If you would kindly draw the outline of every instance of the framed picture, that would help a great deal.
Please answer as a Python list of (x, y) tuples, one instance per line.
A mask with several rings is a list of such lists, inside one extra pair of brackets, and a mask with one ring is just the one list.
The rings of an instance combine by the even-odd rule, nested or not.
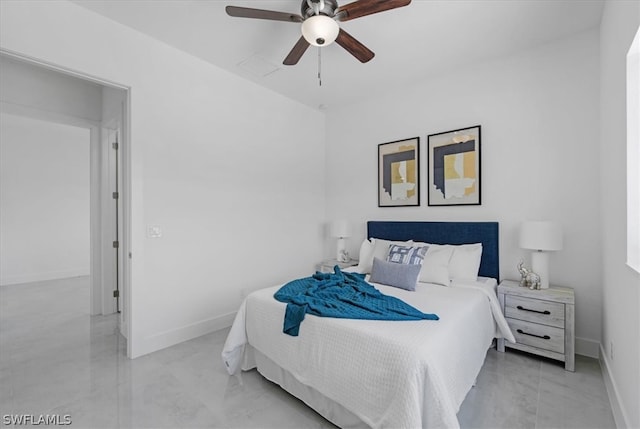
[(378, 146), (378, 207), (420, 206), (419, 171), (419, 136), (409, 139), (380, 144)]
[(481, 125), (430, 135), (428, 139), (428, 206), (475, 205), (481, 205), (481, 153), (480, 149), (481, 137)]

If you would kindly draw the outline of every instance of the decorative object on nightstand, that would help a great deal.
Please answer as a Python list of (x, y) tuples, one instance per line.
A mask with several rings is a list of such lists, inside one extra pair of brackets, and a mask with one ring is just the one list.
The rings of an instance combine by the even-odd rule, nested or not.
[(525, 287), (530, 287), (528, 288), (534, 290), (540, 289), (540, 276), (525, 267), (524, 266), (524, 262), (522, 259), (518, 265), (518, 270), (521, 275), (520, 286)]
[(562, 250), (563, 244), (562, 231), (560, 225), (554, 222), (542, 221), (528, 221), (522, 223), (520, 230), (520, 238), (519, 242), (521, 248), (534, 250), (531, 257), (532, 265), (532, 271), (540, 276), (540, 288), (545, 289), (549, 288), (548, 260), (548, 252), (553, 251)]
[(328, 259), (323, 261), (317, 266), (317, 270), (321, 272), (328, 273), (333, 273), (336, 265), (341, 269), (343, 269), (354, 266), (357, 266), (359, 261), (355, 259), (352, 259), (346, 262), (339, 261), (335, 259)]
[(573, 288), (554, 286), (541, 290), (533, 290), (521, 287), (518, 281), (503, 280), (498, 287), (498, 298), (504, 315), (516, 339), (516, 343), (510, 343), (498, 338), (497, 350), (503, 353), (507, 347), (531, 353), (564, 362), (566, 371), (575, 371), (575, 300)]
[(351, 233), (349, 223), (345, 220), (335, 220), (330, 223), (330, 236), (337, 238), (337, 252), (336, 257), (337, 261), (344, 262), (349, 262), (350, 258), (346, 249), (346, 238), (350, 237)]

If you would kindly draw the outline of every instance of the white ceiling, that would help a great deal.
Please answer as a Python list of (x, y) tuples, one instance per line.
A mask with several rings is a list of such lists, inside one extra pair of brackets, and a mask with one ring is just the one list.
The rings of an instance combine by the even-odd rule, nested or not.
[(300, 36), (300, 24), (284, 22), (229, 17), (223, 8), (227, 5), (300, 13), (301, 0), (75, 0), (76, 3), (279, 93), (313, 107), (326, 108), (350, 103), (382, 91), (388, 91), (460, 67), (513, 53), (599, 26), (604, 0), (414, 0), (409, 6), (340, 23), (341, 27), (377, 54), (375, 58), (363, 65), (335, 43), (322, 49), (322, 87), (318, 83), (318, 48), (310, 47), (296, 66), (285, 66), (281, 63)]

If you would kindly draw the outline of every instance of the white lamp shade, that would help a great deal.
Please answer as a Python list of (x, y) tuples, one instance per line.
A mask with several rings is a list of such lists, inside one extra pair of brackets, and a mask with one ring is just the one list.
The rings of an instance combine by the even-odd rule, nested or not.
[(326, 46), (334, 42), (338, 35), (340, 29), (338, 24), (335, 20), (324, 15), (315, 15), (305, 20), (301, 25), (302, 34), (306, 41), (315, 46)]
[(558, 223), (546, 221), (528, 221), (522, 223), (520, 230), (520, 237), (519, 244), (521, 248), (528, 249), (546, 251), (554, 251), (561, 250), (563, 246), (562, 228)]
[(345, 220), (335, 220), (330, 223), (330, 229), (329, 227), (330, 236), (339, 238), (350, 237), (351, 232), (349, 223)]

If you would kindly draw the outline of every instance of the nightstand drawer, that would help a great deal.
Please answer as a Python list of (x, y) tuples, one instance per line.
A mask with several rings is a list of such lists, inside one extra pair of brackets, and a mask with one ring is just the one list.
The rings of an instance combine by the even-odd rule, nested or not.
[(518, 319), (524, 321), (537, 323), (564, 329), (565, 327), (565, 305), (561, 303), (547, 301), (529, 298), (524, 298), (507, 294), (505, 297), (505, 317), (509, 318)]
[(518, 343), (563, 354), (565, 350), (565, 330), (555, 327), (537, 324), (515, 319), (507, 318), (507, 321), (517, 342)]

